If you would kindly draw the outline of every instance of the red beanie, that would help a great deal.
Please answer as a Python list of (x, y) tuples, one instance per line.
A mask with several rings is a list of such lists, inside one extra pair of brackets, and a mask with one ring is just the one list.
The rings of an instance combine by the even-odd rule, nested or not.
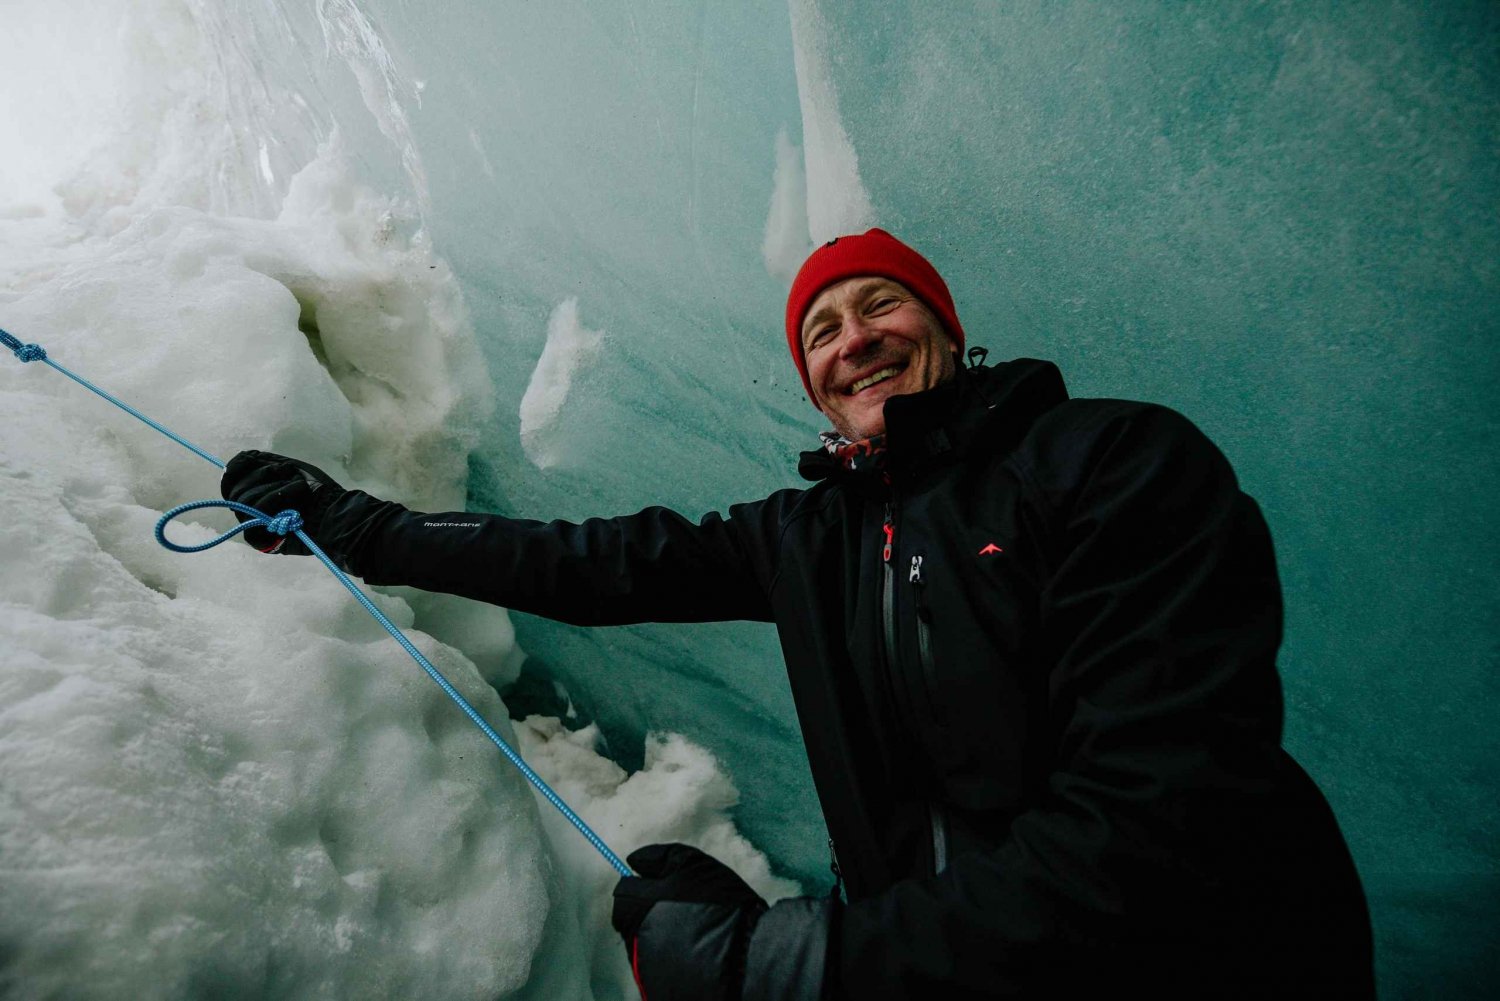
[(932, 310), (946, 329), (957, 351), (963, 351), (965, 336), (947, 286), (932, 264), (914, 250), (883, 230), (873, 228), (861, 235), (844, 235), (829, 241), (810, 255), (794, 279), (787, 302), (786, 327), (789, 348), (808, 395), (815, 403), (801, 341), (801, 327), (806, 311), (823, 289), (849, 278), (859, 276), (880, 276), (900, 282)]

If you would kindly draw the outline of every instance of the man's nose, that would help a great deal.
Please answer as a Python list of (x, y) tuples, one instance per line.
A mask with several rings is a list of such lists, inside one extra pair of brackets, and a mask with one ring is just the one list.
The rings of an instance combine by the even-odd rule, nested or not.
[(865, 318), (856, 311), (844, 319), (841, 355), (846, 358), (858, 357), (880, 340), (880, 334), (866, 322)]

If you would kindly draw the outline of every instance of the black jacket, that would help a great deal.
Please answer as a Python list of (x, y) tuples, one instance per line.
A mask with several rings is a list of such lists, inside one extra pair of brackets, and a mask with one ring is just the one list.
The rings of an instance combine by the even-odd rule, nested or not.
[[(1051, 363), (1022, 360), (968, 371), (938, 389), (889, 401), (887, 476), (846, 473), (823, 451), (804, 454), (801, 471), (817, 483), (692, 521), (659, 507), (621, 518), (545, 523), (478, 514), (425, 515), (353, 490), (331, 508), (322, 534), (364, 580), (458, 594), (581, 625), (746, 619), (776, 622), (818, 792), (847, 887), (848, 903), (829, 932), (828, 994), (864, 998), (1068, 996), (1142, 988), (1155, 997), (1372, 997), (1369, 919), (1356, 874), (1334, 818), (1315, 786), (1280, 747), (1283, 702), (1274, 660), (1283, 629), (1280, 592), (1267, 525), (1219, 450), (1183, 416), (1161, 406), (1110, 399), (1070, 400)], [(477, 521), (477, 528), (424, 528), (427, 521)]]

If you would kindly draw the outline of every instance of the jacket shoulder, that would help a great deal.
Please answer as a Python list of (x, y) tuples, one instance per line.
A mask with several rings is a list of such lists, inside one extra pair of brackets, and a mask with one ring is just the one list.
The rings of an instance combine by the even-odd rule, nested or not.
[(789, 522), (820, 509), (827, 504), (831, 494), (831, 483), (821, 482), (807, 488), (786, 488), (775, 491), (762, 499), (733, 505), (729, 509), (732, 517), (752, 516), (763, 524), (783, 527)]
[(757, 547), (772, 555), (777, 552), (788, 529), (795, 523), (816, 515), (827, 509), (838, 495), (837, 485), (827, 480), (806, 488), (787, 488), (776, 491), (760, 500), (732, 505), (727, 512), (731, 521), (756, 535)]
[(1109, 398), (1072, 398), (1052, 408), (1038, 419), (1034, 431), (1062, 435), (1104, 434), (1133, 425), (1152, 425), (1165, 432), (1188, 433), (1197, 431), (1196, 426), (1183, 414), (1167, 406), (1149, 402)]
[(1102, 461), (1174, 464), (1183, 462), (1211, 467), (1233, 478), (1227, 459), (1219, 449), (1187, 416), (1167, 406), (1148, 402), (1108, 398), (1078, 398), (1057, 405), (1037, 420), (1018, 448), (1017, 459), (1039, 486), (1051, 492), (1079, 486)]
[(837, 485), (828, 480), (804, 489), (790, 488), (779, 490), (761, 500), (731, 506), (728, 513), (730, 521), (738, 526), (743, 545), (754, 554), (757, 563), (764, 571), (765, 590), (767, 594), (774, 590), (783, 570), (783, 552), (789, 532), (796, 538), (794, 526), (801, 525), (800, 532), (818, 531), (807, 526), (817, 524), (813, 519), (828, 510), (841, 493)]

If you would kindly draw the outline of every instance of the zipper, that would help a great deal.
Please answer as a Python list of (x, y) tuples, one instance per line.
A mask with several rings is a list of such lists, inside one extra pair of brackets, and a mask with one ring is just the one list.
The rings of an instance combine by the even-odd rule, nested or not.
[[(941, 724), (944, 718), (938, 693), (930, 637), (930, 613), (926, 599), (926, 580), (923, 572), (924, 556), (912, 555), (907, 581), (914, 587), (917, 622), (917, 634), (919, 655), (930, 706), (935, 719)], [(941, 874), (947, 865), (947, 846), (946, 825), (941, 811), (937, 803), (928, 803), (932, 841), (934, 874)]]
[(884, 544), (882, 552), (882, 560), (888, 567), (892, 559), (894, 536), (894, 500), (887, 500), (884, 509), (884, 521), (883, 526)]
[(936, 803), (929, 804), (932, 836), (934, 869), (935, 874), (941, 874), (947, 865), (947, 847), (946, 826), (940, 809)]
[[(899, 650), (897, 646), (895, 628), (895, 573), (892, 564), (894, 541), (894, 500), (888, 500), (885, 505), (883, 526), (884, 542), (882, 553), (883, 592), (882, 596), (883, 626), (887, 671), (894, 693), (897, 684)], [(899, 715), (899, 705), (893, 704), (893, 710)]]
[[(893, 564), (895, 520), (895, 508), (893, 499), (885, 503), (883, 527), (884, 543), (882, 550), (883, 594), (883, 621), (888, 679), (895, 685), (899, 671), (899, 649), (897, 645), (895, 626), (895, 570)], [(917, 622), (919, 653), (931, 703), (935, 706), (931, 652), (922, 574), (923, 556), (913, 555), (907, 580), (916, 588), (918, 617)], [(928, 804), (932, 844), (934, 873), (941, 873), (947, 866), (947, 840), (945, 823), (937, 804)]]
[(931, 615), (926, 598), (926, 578), (923, 571), (924, 559), (923, 555), (913, 555), (907, 579), (914, 589), (916, 613), (916, 631), (919, 659), (930, 707), (934, 717), (940, 724), (945, 722), (945, 714), (942, 709), (931, 639)]

